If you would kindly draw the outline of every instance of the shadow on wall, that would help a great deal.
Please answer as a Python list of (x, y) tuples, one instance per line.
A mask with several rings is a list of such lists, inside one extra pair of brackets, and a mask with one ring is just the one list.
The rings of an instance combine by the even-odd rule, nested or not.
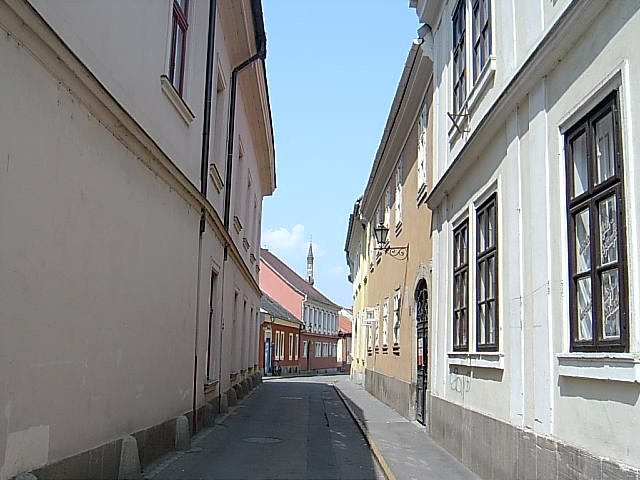
[(560, 377), (558, 383), (561, 397), (577, 397), (590, 400), (614, 402), (621, 403), (632, 406), (637, 405), (640, 397), (640, 385), (634, 383), (608, 382), (601, 380), (564, 377)]

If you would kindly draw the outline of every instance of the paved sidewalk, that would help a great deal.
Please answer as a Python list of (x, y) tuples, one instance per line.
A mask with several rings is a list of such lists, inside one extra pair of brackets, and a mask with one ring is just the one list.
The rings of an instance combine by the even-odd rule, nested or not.
[(361, 386), (354, 383), (347, 377), (337, 378), (331, 381), (343, 395), (354, 414), (358, 417), (368, 436), (380, 452), (386, 463), (397, 479), (408, 480), (441, 480), (479, 480), (480, 478), (431, 439), (423, 428), (403, 417), (394, 410), (371, 395)]

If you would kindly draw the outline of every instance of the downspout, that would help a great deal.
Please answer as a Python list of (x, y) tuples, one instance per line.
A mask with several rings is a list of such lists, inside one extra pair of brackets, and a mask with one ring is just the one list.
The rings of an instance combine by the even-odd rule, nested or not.
[[(211, 109), (213, 62), (215, 44), (215, 24), (217, 4), (215, 0), (210, 0), (207, 48), (204, 107), (203, 112), (203, 127), (201, 153), (201, 182), (200, 191), (206, 202), (207, 194), (207, 175), (210, 145)], [(192, 433), (196, 434), (197, 430), (198, 354), (200, 304), (202, 249), (203, 239), (206, 223), (205, 210), (204, 206), (201, 210), (199, 229), (197, 274), (195, 320), (194, 357), (192, 410), (193, 414), (192, 427)]]
[[(229, 113), (227, 136), (227, 151), (225, 185), (224, 213), (223, 222), (225, 231), (229, 233), (230, 221), (230, 207), (232, 188), (232, 175), (235, 128), (235, 105), (237, 90), (237, 77), (240, 72), (257, 60), (261, 60), (264, 68), (264, 63), (266, 56), (266, 38), (264, 29), (261, 0), (252, 0), (251, 3), (256, 46), (257, 53), (241, 63), (233, 69), (231, 77), (231, 83)], [(220, 333), (219, 380), (218, 388), (219, 406), (221, 401), (221, 394), (222, 350), (224, 319)], [(228, 258), (228, 249), (229, 245), (225, 243), (222, 271), (222, 285), (224, 290), (224, 278), (225, 268)]]

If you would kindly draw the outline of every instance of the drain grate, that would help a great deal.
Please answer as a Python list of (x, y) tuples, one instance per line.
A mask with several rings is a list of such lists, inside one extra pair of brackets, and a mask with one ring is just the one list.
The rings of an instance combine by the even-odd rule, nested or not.
[(281, 441), (283, 440), (275, 437), (246, 437), (242, 440), (249, 443), (266, 444), (270, 444), (283, 442)]

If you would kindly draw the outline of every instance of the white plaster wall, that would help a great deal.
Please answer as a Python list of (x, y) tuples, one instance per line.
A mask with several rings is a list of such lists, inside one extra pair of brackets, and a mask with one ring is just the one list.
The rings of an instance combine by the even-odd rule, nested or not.
[[(0, 299), (5, 327), (0, 338), (0, 364), (2, 368), (0, 394), (0, 465), (12, 447), (13, 432), (33, 432), (33, 451), (46, 452), (50, 462), (178, 415), (191, 408), (197, 230), (199, 215), (112, 136), (9, 35), (0, 36), (0, 54), (4, 67), (0, 82), (4, 105), (0, 119), (1, 168), (0, 173)], [(28, 448), (22, 453), (30, 461), (40, 462), (42, 454), (31, 456)]]
[[(640, 258), (637, 247), (640, 207), (637, 191), (640, 181), (637, 156), (640, 145), (631, 125), (640, 113), (640, 96), (635, 86), (640, 76), (636, 43), (640, 20), (637, 3), (630, 1), (617, 1), (610, 4), (589, 28), (589, 33), (548, 77), (548, 114), (549, 159), (559, 159), (550, 164), (555, 170), (550, 174), (548, 188), (551, 204), (551, 242), (562, 247), (551, 251), (551, 275), (555, 285), (563, 294), (555, 297), (551, 312), (553, 331), (553, 352), (568, 352), (568, 301), (566, 296), (568, 277), (566, 251), (567, 242), (565, 205), (566, 201), (564, 162), (559, 126), (579, 107), (586, 106), (596, 98), (602, 85), (618, 71), (622, 80), (619, 97), (620, 109), (622, 115), (627, 233), (628, 278), (630, 290), (629, 316), (631, 352), (640, 351), (638, 322), (640, 318), (638, 269)], [(554, 434), (565, 441), (622, 462), (640, 466), (640, 451), (635, 434), (640, 427), (640, 385), (619, 382), (607, 382), (589, 379), (573, 379), (557, 376), (557, 363), (554, 358)], [(610, 87), (603, 86), (602, 93), (611, 91)]]
[[(197, 404), (202, 405), (207, 362), (208, 310), (211, 268), (218, 273), (217, 303), (212, 322), (212, 377), (219, 380), (223, 392), (231, 386), (229, 373), (233, 368), (246, 369), (257, 365), (257, 328), (255, 315), (261, 299), (231, 257), (225, 263), (219, 238), (207, 226), (203, 241), (200, 301), (196, 312), (198, 226), (200, 214), (132, 154), (12, 37), (1, 35), (0, 55), (7, 72), (0, 77), (0, 91), (7, 92), (0, 117), (0, 290), (4, 321), (10, 326), (0, 338), (0, 479), (61, 459), (185, 413), (192, 409), (194, 352), (198, 351)], [(60, 1), (54, 9), (48, 1), (38, 4), (83, 56), (112, 93), (121, 88), (119, 100), (183, 171), (199, 186), (200, 127), (197, 120), (188, 129), (160, 90), (159, 76), (145, 71), (145, 55), (132, 74), (129, 63), (137, 53), (120, 48), (120, 38), (100, 37), (114, 34), (107, 28), (91, 26), (100, 19), (99, 10), (83, 10), (90, 3)], [(255, 226), (248, 223), (257, 240), (250, 243), (255, 255), (259, 244), (263, 185), (257, 173), (256, 157), (241, 86), (238, 97), (236, 133), (244, 139), (246, 166), (250, 169), (259, 204)], [(232, 300), (235, 287), (241, 300), (247, 297), (247, 315), (236, 323), (236, 348), (232, 344)], [(238, 238), (237, 246), (256, 281), (258, 274)], [(65, 16), (73, 2), (74, 15), (87, 15), (86, 22), (68, 22)], [(153, 29), (159, 3), (153, 2), (148, 28)], [(245, 351), (238, 365), (232, 365), (232, 351)], [(144, 80), (146, 74), (156, 82), (145, 91)], [(241, 197), (232, 205), (241, 212)], [(145, 7), (142, 1), (131, 8)], [(252, 306), (255, 316), (247, 318)]]
[(197, 118), (190, 125), (186, 124), (161, 90), (160, 77), (168, 72), (170, 44), (171, 0), (140, 0), (133, 2), (118, 0), (106, 2), (95, 0), (78, 1), (74, 0), (30, 0), (36, 9), (114, 96), (195, 184), (199, 185), (200, 141), (202, 130), (202, 117), (208, 17), (208, 2), (200, 0), (190, 2), (187, 54), (188, 62), (185, 66), (185, 91), (183, 97)]
[[(559, 127), (580, 107), (587, 105), (609, 88), (603, 85), (618, 72), (622, 80), (620, 104), (623, 124), (630, 300), (630, 351), (639, 352), (640, 287), (638, 241), (639, 198), (636, 192), (640, 179), (636, 157), (639, 146), (632, 125), (640, 109), (640, 95), (633, 87), (640, 76), (635, 45), (640, 27), (640, 16), (636, 2), (622, 0), (610, 3), (589, 26), (576, 24), (586, 32), (552, 70), (536, 72), (536, 81), (527, 93), (514, 101), (504, 123), (493, 137), (481, 140), (488, 147), (474, 158), (470, 168), (435, 209), (434, 224), (434, 329), (433, 348), (435, 363), (434, 394), (467, 407), (556, 438), (599, 455), (636, 466), (640, 465), (640, 452), (635, 437), (640, 419), (640, 388), (639, 384), (559, 377), (556, 354), (569, 351), (567, 283), (568, 279), (564, 155)], [(452, 286), (451, 264), (452, 222), (495, 180), (498, 184), (499, 236), (500, 340), (505, 357), (503, 377), (475, 374), (486, 369), (457, 367), (458, 374), (452, 376), (446, 353), (451, 350)], [(440, 63), (435, 92), (437, 145), (436, 158), (453, 160), (459, 150), (458, 144), (450, 152), (447, 133), (449, 121), (442, 113), (450, 94), (446, 69)], [(558, 2), (541, 10), (546, 23), (552, 21), (569, 2)], [(436, 32), (436, 63), (450, 48), (449, 41)], [(490, 89), (477, 112), (495, 100)], [(529, 39), (535, 34), (524, 29), (515, 37)], [(476, 242), (471, 228), (470, 243)], [(444, 172), (442, 164), (435, 171)], [(470, 213), (470, 227), (475, 220)], [(516, 10), (524, 7), (517, 1)], [(469, 284), (475, 285), (472, 273)]]

